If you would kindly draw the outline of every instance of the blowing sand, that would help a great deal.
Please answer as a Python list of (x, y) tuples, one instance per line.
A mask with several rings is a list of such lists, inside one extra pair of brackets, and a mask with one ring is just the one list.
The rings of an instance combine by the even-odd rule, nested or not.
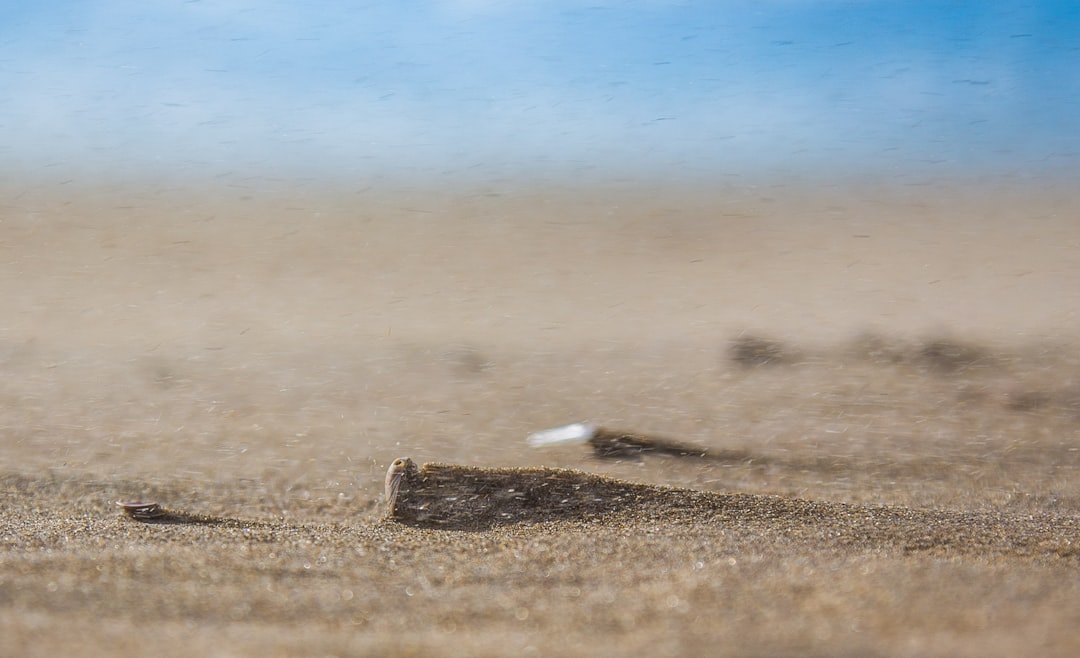
[[(0, 216), (0, 655), (245, 655), (1077, 655), (1080, 644), (1080, 343), (1080, 225), (1069, 193), (1051, 187), (767, 188), (444, 191), (100, 188), (8, 183)], [(479, 506), (470, 513), (385, 519), (382, 497), (385, 469), (397, 457), (442, 464), (444, 479)], [(584, 444), (531, 449), (524, 438), (535, 430), (578, 420), (703, 447), (712, 458), (658, 454), (601, 459)], [(115, 500), (157, 501), (168, 514), (145, 522), (126, 517)], [(583, 497), (535, 493), (549, 475)]]

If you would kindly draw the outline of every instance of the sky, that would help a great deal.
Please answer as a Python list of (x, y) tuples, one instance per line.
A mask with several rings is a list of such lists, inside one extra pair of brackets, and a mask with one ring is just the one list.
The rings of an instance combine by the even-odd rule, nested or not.
[(1030, 178), (1080, 169), (1080, 3), (1072, 1), (816, 0), (623, 0), (413, 0), (379, 1), (44, 0), (0, 3), (0, 170), (38, 175), (193, 176), (207, 179), (252, 176), (552, 178), (791, 176), (809, 172), (897, 174), (978, 171)]

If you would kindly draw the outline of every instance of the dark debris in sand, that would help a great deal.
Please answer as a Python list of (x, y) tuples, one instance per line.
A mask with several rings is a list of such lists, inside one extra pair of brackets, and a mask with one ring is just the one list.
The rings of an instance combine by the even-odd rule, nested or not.
[(393, 519), (408, 525), (449, 530), (485, 530), (498, 526), (556, 521), (675, 522), (711, 526), (734, 532), (751, 528), (783, 542), (802, 541), (812, 545), (871, 550), (927, 551), (955, 555), (995, 554), (1029, 558), (1076, 559), (1080, 554), (1080, 520), (1073, 517), (1053, 518), (981, 513), (920, 510), (898, 507), (862, 506), (770, 496), (716, 493), (638, 484), (573, 470), (544, 468), (483, 468), (443, 464), (424, 464), (414, 481), (404, 484)]
[(999, 554), (1017, 557), (1077, 558), (1080, 554), (1080, 521), (1076, 518), (1030, 517), (999, 514), (918, 510), (899, 507), (862, 506), (770, 496), (719, 493), (637, 484), (575, 470), (546, 468), (486, 468), (434, 463), (421, 466), (415, 476), (403, 484), (392, 519), (413, 527), (477, 531), (502, 526), (560, 521), (591, 522), (618, 519), (618, 523), (653, 521), (679, 522), (721, 527), (734, 532), (748, 528), (786, 542), (803, 541), (819, 546), (843, 546), (864, 550), (934, 551), (943, 554)]

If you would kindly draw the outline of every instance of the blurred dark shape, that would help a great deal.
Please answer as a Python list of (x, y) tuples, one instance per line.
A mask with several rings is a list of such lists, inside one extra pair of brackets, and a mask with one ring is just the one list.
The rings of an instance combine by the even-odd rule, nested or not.
[(944, 339), (933, 339), (924, 343), (918, 352), (918, 361), (933, 371), (941, 373), (950, 373), (979, 364), (986, 364), (988, 357), (986, 350), (980, 347), (965, 343)]
[(773, 339), (752, 335), (743, 335), (734, 339), (728, 347), (728, 357), (734, 362), (745, 368), (784, 364), (794, 360), (794, 352), (782, 343)]
[(639, 457), (649, 453), (685, 457), (706, 457), (710, 455), (705, 448), (685, 444), (661, 437), (610, 430), (600, 427), (588, 441), (597, 457), (602, 458), (616, 458)]
[(456, 372), (462, 375), (473, 376), (482, 374), (494, 364), (479, 347), (472, 345), (462, 345), (450, 351), (446, 356), (452, 364)]
[(1073, 383), (1056, 394), (1056, 401), (1067, 414), (1080, 422), (1080, 383)]
[(1050, 405), (1053, 400), (1053, 396), (1049, 392), (1041, 391), (1013, 390), (1007, 392), (1005, 396), (1005, 407), (1014, 411), (1022, 411), (1029, 412), (1041, 409)]

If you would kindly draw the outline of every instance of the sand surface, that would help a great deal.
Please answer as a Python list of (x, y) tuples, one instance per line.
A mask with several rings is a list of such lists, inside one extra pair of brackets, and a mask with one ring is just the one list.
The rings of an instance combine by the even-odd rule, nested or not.
[[(0, 655), (223, 656), (346, 655), (1076, 655), (1080, 650), (1080, 261), (1078, 204), (1064, 187), (984, 184), (662, 187), (427, 189), (204, 188), (75, 184), (5, 183), (0, 225)], [(383, 519), (382, 480), (392, 459), (402, 457), (484, 469), (573, 469), (588, 496), (566, 503), (540, 495), (530, 509), (496, 482), (472, 522), (422, 523)], [(530, 449), (529, 432), (578, 420), (704, 447), (712, 459), (660, 455), (599, 459), (584, 444)], [(152, 524), (126, 518), (115, 500), (158, 501), (172, 515)], [(510, 471), (477, 471), (488, 484)]]

